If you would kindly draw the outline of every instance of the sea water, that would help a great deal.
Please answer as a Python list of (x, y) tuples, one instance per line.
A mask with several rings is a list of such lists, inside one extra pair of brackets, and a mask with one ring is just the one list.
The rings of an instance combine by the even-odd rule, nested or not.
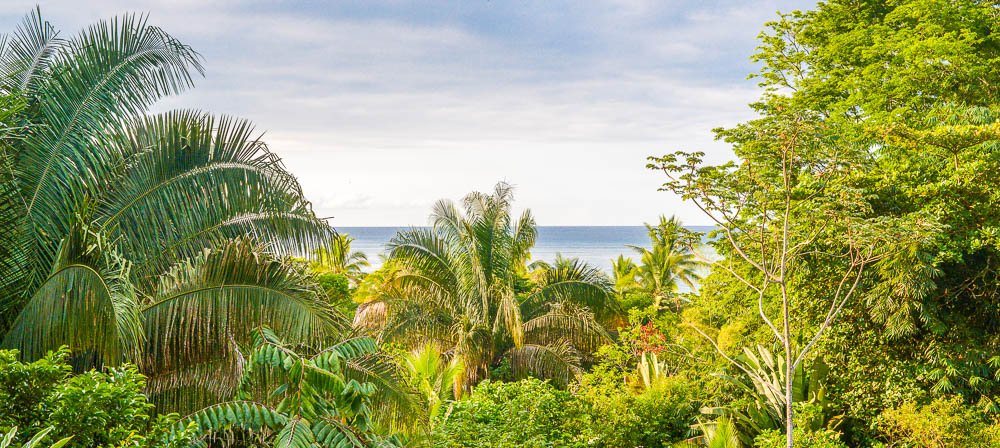
[[(650, 243), (647, 229), (643, 226), (539, 226), (536, 243), (531, 252), (532, 260), (542, 260), (552, 262), (558, 253), (567, 258), (577, 258), (595, 267), (610, 272), (612, 261), (622, 254), (638, 262), (638, 255), (629, 245), (649, 247)], [(405, 227), (338, 227), (336, 231), (353, 236), (352, 250), (364, 252), (372, 265), (371, 269), (377, 269), (382, 263), (385, 246), (398, 231), (406, 229)], [(692, 226), (693, 231), (706, 232), (712, 228)]]

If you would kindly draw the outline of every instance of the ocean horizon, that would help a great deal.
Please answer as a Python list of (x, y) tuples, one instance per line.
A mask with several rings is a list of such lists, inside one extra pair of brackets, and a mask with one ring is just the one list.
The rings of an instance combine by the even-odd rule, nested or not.
[[(577, 258), (607, 272), (611, 270), (612, 260), (623, 254), (636, 260), (637, 254), (627, 246), (632, 245), (649, 247), (648, 233), (645, 226), (538, 226), (538, 236), (535, 246), (531, 251), (532, 261), (542, 260), (551, 261), (559, 254), (568, 258)], [(354, 238), (352, 249), (366, 254), (372, 266), (368, 272), (382, 266), (385, 246), (398, 231), (415, 227), (401, 226), (387, 226), (385, 227), (337, 227), (338, 232), (347, 234)], [(714, 228), (709, 226), (685, 226), (694, 231), (705, 232)]]

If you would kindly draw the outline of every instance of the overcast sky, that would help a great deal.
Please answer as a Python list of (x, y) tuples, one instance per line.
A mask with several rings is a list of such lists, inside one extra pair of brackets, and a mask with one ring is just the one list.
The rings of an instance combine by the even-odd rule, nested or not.
[[(67, 36), (97, 20), (130, 11), (148, 13), (151, 21), (204, 55), (207, 72), (193, 90), (162, 102), (157, 108), (195, 108), (253, 119), (271, 147), (300, 179), (319, 216), (334, 216), (334, 226), (423, 225), (432, 203), (439, 198), (459, 198), (468, 191), (489, 189), (499, 179), (515, 184), (518, 207), (531, 207), (540, 225), (639, 225), (663, 214), (677, 214), (689, 224), (705, 224), (697, 212), (668, 193), (656, 192), (662, 177), (645, 169), (646, 157), (681, 149), (706, 151), (716, 162), (732, 157), (726, 145), (713, 141), (711, 129), (752, 117), (746, 104), (758, 95), (754, 82), (745, 78), (755, 67), (748, 61), (763, 23), (776, 17), (776, 11), (810, 8), (812, 2), (784, 0), (745, 1), (484, 1), (275, 1), (133, 0), (41, 1), (42, 14)], [(2, 0), (0, 10), (4, 30), (11, 31), (36, 1)]]

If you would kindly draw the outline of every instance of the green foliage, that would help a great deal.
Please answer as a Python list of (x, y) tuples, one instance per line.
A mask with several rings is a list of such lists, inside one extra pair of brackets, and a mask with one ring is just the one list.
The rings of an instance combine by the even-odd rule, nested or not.
[(306, 255), (328, 243), (332, 229), (315, 216), (298, 183), (261, 140), (249, 121), (191, 111), (174, 111), (153, 115), (147, 111), (159, 99), (186, 91), (202, 71), (200, 55), (138, 13), (95, 23), (72, 35), (61, 35), (35, 10), (0, 44), (0, 89), (14, 98), (1, 101), (4, 136), (0, 153), (0, 333), (4, 347), (17, 348), (27, 360), (36, 360), (66, 344), (72, 351), (71, 363), (79, 370), (134, 363), (149, 377), (148, 391), (164, 412), (200, 407), (230, 393), (239, 377), (238, 345), (249, 345), (248, 333), (255, 325), (270, 325), (300, 343), (314, 343), (333, 332), (336, 323), (311, 280), (282, 259), (290, 255)]
[[(672, 300), (675, 310), (680, 310), (681, 297), (676, 291), (681, 284), (691, 290), (695, 290), (695, 284), (705, 263), (697, 259), (693, 248), (700, 243), (700, 235), (685, 229), (676, 217), (668, 218), (661, 216), (657, 226), (646, 224), (651, 247), (630, 246), (640, 257), (639, 265), (633, 267), (633, 272), (625, 272), (621, 280), (625, 280), (626, 286), (630, 286), (627, 281), (629, 275), (634, 275), (638, 288), (653, 299), (652, 305), (658, 309), (664, 306), (665, 301)], [(628, 269), (628, 261), (623, 263), (618, 269)], [(628, 291), (619, 291), (622, 295)]]
[(337, 311), (346, 316), (352, 316), (357, 308), (357, 304), (352, 299), (351, 281), (346, 275), (330, 272), (320, 272), (315, 274), (317, 284), (324, 292), (327, 298)]
[[(842, 442), (840, 433), (835, 431), (826, 429), (818, 430), (804, 430), (796, 429), (794, 447), (797, 448), (846, 448), (849, 446)], [(780, 430), (769, 430), (760, 434), (754, 441), (753, 448), (782, 448), (786, 447), (786, 441), (785, 436)]]
[(327, 245), (318, 249), (315, 254), (315, 260), (312, 265), (313, 270), (322, 273), (338, 274), (349, 279), (352, 286), (357, 284), (364, 276), (363, 269), (370, 266), (366, 255), (361, 252), (352, 251), (351, 245), (354, 240), (350, 235), (338, 233), (333, 236)]
[(346, 366), (356, 359), (375, 353), (377, 345), (370, 339), (351, 340), (326, 349), (310, 357), (304, 357), (285, 344), (269, 329), (261, 328), (253, 332), (254, 350), (249, 356), (249, 364), (244, 371), (238, 394), (233, 401), (216, 404), (189, 415), (176, 424), (178, 431), (194, 424), (199, 437), (208, 441), (235, 429), (251, 432), (261, 443), (272, 444), (276, 447), (291, 447), (306, 448), (317, 446), (336, 448), (397, 445), (396, 439), (383, 439), (373, 431), (370, 403), (376, 387), (370, 383), (361, 383), (347, 375)]
[(537, 379), (527, 379), (509, 383), (485, 381), (479, 384), (468, 398), (455, 403), (451, 409), (440, 417), (430, 441), (430, 446), (443, 447), (497, 448), (515, 446), (543, 448), (552, 446), (569, 447), (591, 446), (589, 433), (592, 425), (586, 407), (569, 393)]
[(920, 406), (913, 402), (908, 402), (896, 408), (885, 410), (875, 422), (881, 436), (889, 447), (914, 448), (991, 447), (1000, 445), (1000, 440), (996, 425), (990, 426), (979, 412), (966, 406), (958, 396), (937, 398), (928, 404)]
[[(33, 448), (40, 445), (41, 443), (54, 428), (50, 427), (38, 432), (22, 445), (22, 448)], [(12, 445), (18, 429), (16, 427), (12, 429), (0, 439), (0, 448), (8, 448)], [(49, 446), (51, 448), (60, 448), (70, 441), (72, 437), (68, 437), (57, 441)]]
[(379, 280), (361, 286), (365, 293), (376, 292), (379, 296), (367, 298), (356, 319), (357, 326), (377, 332), (379, 337), (412, 349), (434, 340), (463, 366), (458, 382), (467, 390), (489, 375), (489, 368), (508, 357), (514, 376), (520, 378), (530, 375), (551, 379), (562, 385), (568, 384), (581, 372), (586, 356), (611, 339), (605, 326), (620, 320), (621, 310), (612, 295), (610, 282), (599, 270), (573, 259), (557, 258), (554, 264), (535, 264), (532, 285), (525, 284), (526, 262), (536, 237), (535, 222), (529, 210), (516, 219), (511, 214), (513, 195), (511, 186), (499, 182), (491, 194), (475, 192), (465, 196), (462, 212), (452, 201), (438, 201), (431, 215), (432, 229), (409, 229), (398, 233), (388, 244), (389, 259), (385, 273), (371, 274)]
[[(755, 351), (745, 348), (744, 353), (738, 360), (745, 369), (740, 377), (727, 377), (733, 384), (747, 392), (751, 398), (750, 404), (741, 409), (708, 408), (703, 411), (713, 414), (730, 415), (740, 429), (742, 441), (748, 444), (758, 435), (769, 430), (781, 430), (784, 426), (786, 399), (786, 378), (784, 369), (785, 363), (782, 355), (775, 355), (762, 346), (758, 346)], [(828, 367), (821, 361), (800, 364), (794, 373), (792, 380), (792, 393), (793, 403), (799, 412), (796, 418), (796, 426), (808, 431), (816, 431), (826, 427), (828, 417), (825, 407), (829, 406), (824, 383), (828, 374)], [(807, 409), (813, 412), (800, 412)]]
[(462, 390), (461, 385), (458, 381), (462, 367), (458, 358), (447, 360), (438, 349), (429, 343), (424, 346), (406, 354), (403, 360), (403, 364), (415, 389), (422, 395), (426, 406), (426, 417), (432, 428), (445, 405), (461, 397)]
[[(63, 349), (30, 363), (19, 362), (17, 351), (0, 351), (0, 432), (7, 432), (11, 442), (32, 444), (28, 438), (35, 433), (35, 444), (48, 440), (70, 447), (120, 446), (178, 448), (186, 446), (191, 440), (190, 431), (185, 427), (175, 428), (176, 414), (153, 416), (153, 406), (143, 393), (145, 379), (133, 365), (101, 371), (90, 370), (76, 375), (71, 374), (68, 350)], [(14, 434), (16, 428), (20, 428), (19, 435)]]
[(582, 398), (592, 406), (592, 429), (596, 445), (610, 447), (668, 447), (690, 436), (692, 426), (698, 413), (698, 400), (694, 392), (695, 384), (683, 377), (667, 377), (658, 381), (651, 386), (637, 393), (626, 387), (594, 384), (595, 378), (588, 379), (592, 382), (580, 391)]

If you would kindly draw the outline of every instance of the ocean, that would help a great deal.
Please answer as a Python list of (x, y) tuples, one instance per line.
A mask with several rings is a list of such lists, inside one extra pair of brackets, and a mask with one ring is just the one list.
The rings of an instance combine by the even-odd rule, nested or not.
[[(533, 260), (552, 261), (558, 253), (567, 258), (577, 258), (610, 273), (612, 260), (623, 254), (634, 259), (638, 258), (633, 250), (626, 245), (649, 246), (648, 232), (644, 226), (539, 226), (536, 244), (531, 253)], [(352, 249), (366, 253), (374, 270), (381, 265), (385, 244), (400, 230), (407, 227), (338, 227), (337, 232), (346, 233), (355, 238)], [(702, 232), (708, 231), (712, 227), (690, 226), (689, 229)]]

